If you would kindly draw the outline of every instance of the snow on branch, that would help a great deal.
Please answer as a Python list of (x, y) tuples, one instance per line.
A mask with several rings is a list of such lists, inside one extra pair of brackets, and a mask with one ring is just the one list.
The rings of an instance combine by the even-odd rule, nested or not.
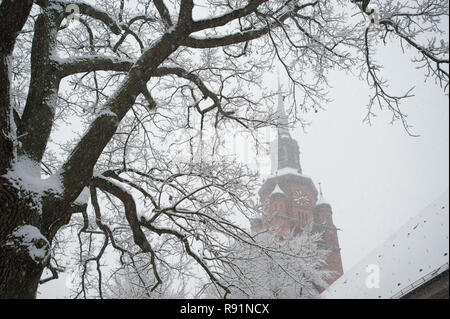
[(134, 61), (127, 59), (123, 59), (115, 57), (111, 57), (99, 55), (93, 55), (89, 56), (84, 56), (61, 59), (58, 60), (61, 66), (61, 74), (60, 72), (62, 78), (78, 73), (90, 72), (97, 71), (109, 71), (128, 72), (132, 66)]
[(145, 252), (152, 252), (152, 249), (145, 235), (141, 229), (137, 214), (136, 204), (134, 200), (132, 195), (123, 187), (114, 182), (107, 178), (99, 176), (97, 176), (92, 179), (91, 185), (99, 188), (105, 191), (110, 193), (121, 200), (124, 205), (125, 209), (125, 215), (128, 222), (132, 230), (135, 243)]
[(25, 251), (32, 260), (37, 263), (41, 264), (45, 263), (49, 255), (49, 251), (50, 245), (46, 238), (42, 235), (38, 228), (34, 226), (30, 225), (25, 225), (15, 228), (13, 231), (7, 238), (5, 245), (5, 247), (15, 249), (19, 252)]
[(40, 198), (48, 193), (62, 194), (63, 189), (59, 174), (56, 174), (46, 179), (42, 179), (41, 174), (41, 169), (39, 164), (26, 157), (22, 157), (16, 160), (8, 172), (4, 175), (15, 187)]

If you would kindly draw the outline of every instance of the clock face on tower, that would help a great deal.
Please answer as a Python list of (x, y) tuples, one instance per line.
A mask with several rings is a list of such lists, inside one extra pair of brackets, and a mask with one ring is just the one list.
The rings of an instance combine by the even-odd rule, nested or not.
[(298, 190), (293, 193), (293, 198), (294, 202), (302, 208), (310, 208), (311, 206), (311, 201), (309, 197), (306, 193), (301, 191), (302, 190)]

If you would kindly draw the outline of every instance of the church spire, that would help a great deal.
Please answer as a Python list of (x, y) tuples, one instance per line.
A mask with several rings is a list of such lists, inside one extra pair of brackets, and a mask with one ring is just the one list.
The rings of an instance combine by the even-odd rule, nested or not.
[(277, 109), (278, 123), (283, 126), (278, 128), (278, 135), (280, 136), (291, 137), (289, 131), (287, 127), (288, 123), (288, 119), (284, 108), (284, 97), (282, 94), (282, 88), (279, 76), (278, 77), (278, 102)]
[(277, 138), (272, 144), (271, 148), (272, 174), (279, 173), (280, 169), (288, 168), (292, 169), (301, 174), (302, 172), (299, 159), (299, 147), (296, 141), (291, 136), (288, 127), (288, 119), (284, 109), (284, 98), (282, 94), (282, 87), (278, 76), (278, 103), (277, 108), (278, 124), (282, 127), (278, 127), (277, 132)]

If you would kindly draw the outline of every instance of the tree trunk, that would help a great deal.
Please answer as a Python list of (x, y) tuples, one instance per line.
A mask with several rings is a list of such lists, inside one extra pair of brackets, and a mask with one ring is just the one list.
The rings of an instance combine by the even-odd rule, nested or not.
[(20, 189), (14, 185), (7, 179), (0, 175), (0, 298), (35, 298), (37, 291), (39, 281), (49, 254), (49, 242), (41, 233), (41, 215), (42, 217), (40, 198), (34, 193)]
[(23, 251), (18, 254), (15, 249), (0, 249), (0, 298), (31, 299), (36, 297), (38, 285), (44, 268), (43, 264), (35, 261), (25, 252)]

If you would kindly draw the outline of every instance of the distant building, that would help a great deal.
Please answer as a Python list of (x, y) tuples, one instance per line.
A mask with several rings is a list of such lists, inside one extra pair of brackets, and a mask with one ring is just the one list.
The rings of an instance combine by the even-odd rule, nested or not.
[(278, 130), (276, 139), (271, 144), (271, 174), (264, 182), (259, 191), (260, 199), (263, 205), (262, 216), (252, 220), (252, 232), (271, 227), (281, 239), (291, 234), (299, 235), (306, 225), (312, 225), (313, 232), (323, 232), (323, 238), (322, 245), (330, 251), (326, 259), (325, 269), (334, 271), (335, 275), (328, 280), (328, 284), (332, 283), (343, 274), (343, 270), (340, 250), (336, 227), (333, 222), (331, 205), (324, 200), (322, 192), (318, 192), (311, 178), (303, 175), (299, 157), (299, 147), (297, 141), (292, 138), (287, 127), (287, 117), (284, 110), (283, 99), (280, 91), (278, 99), (278, 115), (281, 126)]

